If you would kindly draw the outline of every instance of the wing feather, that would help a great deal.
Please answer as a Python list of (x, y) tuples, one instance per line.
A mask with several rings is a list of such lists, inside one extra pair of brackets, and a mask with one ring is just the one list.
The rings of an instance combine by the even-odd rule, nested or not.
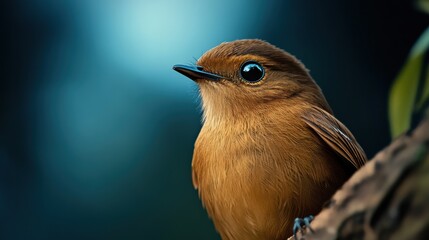
[(332, 115), (326, 111), (318, 107), (313, 106), (304, 113), (303, 119), (311, 129), (312, 129), (320, 136), (322, 140), (326, 143), (337, 153), (352, 164), (354, 167), (359, 168), (364, 165), (367, 160), (365, 153), (354, 137), (352, 133), (347, 129), (347, 127), (338, 120)]

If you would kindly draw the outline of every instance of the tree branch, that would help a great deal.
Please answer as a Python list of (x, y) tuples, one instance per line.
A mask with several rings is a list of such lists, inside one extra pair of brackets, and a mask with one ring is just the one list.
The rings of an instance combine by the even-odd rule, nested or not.
[(429, 236), (429, 117), (426, 117), (416, 129), (410, 134), (404, 134), (395, 140), (352, 176), (333, 197), (326, 206), (315, 218), (311, 225), (314, 232), (305, 229), (297, 235), (297, 239), (319, 239), (323, 240), (332, 239), (423, 239)]

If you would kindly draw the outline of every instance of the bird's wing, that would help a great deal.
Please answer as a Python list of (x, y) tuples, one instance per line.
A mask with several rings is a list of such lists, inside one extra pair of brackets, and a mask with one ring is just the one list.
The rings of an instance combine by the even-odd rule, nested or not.
[(359, 168), (364, 165), (367, 160), (365, 153), (352, 134), (347, 128), (347, 127), (338, 120), (332, 115), (326, 111), (318, 107), (314, 106), (304, 112), (306, 113), (303, 116), (304, 121), (308, 124), (308, 126), (314, 130), (321, 138), (325, 142), (337, 153), (347, 160), (357, 168)]

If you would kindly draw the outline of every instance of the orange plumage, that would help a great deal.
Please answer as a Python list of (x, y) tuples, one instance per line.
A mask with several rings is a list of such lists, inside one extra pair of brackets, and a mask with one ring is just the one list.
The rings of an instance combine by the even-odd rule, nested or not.
[(223, 240), (285, 239), (292, 234), (293, 218), (318, 213), (323, 205), (354, 171), (366, 162), (365, 154), (348, 129), (332, 115), (331, 110), (320, 89), (303, 65), (294, 57), (282, 50), (260, 40), (240, 40), (222, 44), (210, 50), (199, 59), (196, 66), (175, 65), (174, 69), (196, 81), (199, 86), (202, 99), (204, 123), (195, 145), (192, 167), (194, 185), (198, 190), (203, 203)]

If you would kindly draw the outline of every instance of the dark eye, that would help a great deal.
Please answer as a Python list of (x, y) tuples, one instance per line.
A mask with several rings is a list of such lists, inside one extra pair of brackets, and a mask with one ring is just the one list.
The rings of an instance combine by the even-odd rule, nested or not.
[(246, 81), (253, 83), (260, 81), (264, 76), (264, 68), (258, 63), (254, 61), (247, 61), (249, 62), (245, 62), (241, 67), (240, 72), (242, 78)]

